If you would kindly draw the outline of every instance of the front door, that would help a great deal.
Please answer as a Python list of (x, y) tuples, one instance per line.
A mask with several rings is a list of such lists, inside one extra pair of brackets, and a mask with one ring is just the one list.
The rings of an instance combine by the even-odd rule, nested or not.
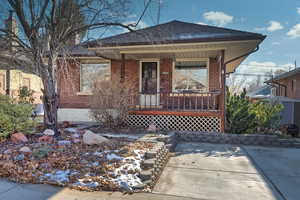
[(159, 69), (158, 62), (141, 62), (140, 71), (140, 94), (141, 92), (140, 98), (140, 102), (141, 106), (149, 107), (150, 106), (158, 106), (159, 104)]

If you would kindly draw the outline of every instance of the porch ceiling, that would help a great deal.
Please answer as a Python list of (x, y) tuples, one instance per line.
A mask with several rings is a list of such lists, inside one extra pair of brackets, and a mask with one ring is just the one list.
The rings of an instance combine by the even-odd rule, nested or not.
[[(168, 45), (147, 45), (131, 46), (113, 47), (91, 48), (90, 50), (96, 51), (98, 55), (101, 55), (108, 58), (117, 59), (121, 59), (121, 54), (125, 54), (126, 59), (133, 59), (138, 60), (146, 58), (194, 58), (202, 58), (217, 57), (221, 55), (221, 50), (225, 50), (225, 62), (232, 59), (240, 56), (255, 49), (260, 42), (260, 40), (251, 40), (247, 41), (223, 42), (197, 43), (178, 44)], [(246, 57), (240, 59), (228, 64), (226, 69), (227, 73), (234, 72), (239, 65)]]

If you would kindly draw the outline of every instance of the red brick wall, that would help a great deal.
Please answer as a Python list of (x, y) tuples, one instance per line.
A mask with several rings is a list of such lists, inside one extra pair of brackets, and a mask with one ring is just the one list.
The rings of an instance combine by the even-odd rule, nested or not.
[[(60, 108), (88, 108), (90, 104), (90, 96), (86, 95), (79, 95), (76, 93), (80, 92), (80, 68), (78, 63), (70, 62), (67, 68), (68, 73), (60, 73), (59, 81), (60, 95)], [(160, 91), (164, 92), (168, 92), (172, 91), (172, 74), (173, 62), (171, 58), (165, 58), (160, 60)], [(125, 80), (124, 84), (135, 88), (137, 93), (139, 90), (139, 61), (133, 60), (127, 60), (125, 64)], [(210, 59), (209, 72), (209, 87), (210, 91), (220, 88), (220, 66), (218, 62), (214, 59)], [(120, 81), (120, 75), (121, 61), (111, 61), (111, 77), (113, 81)]]
[(64, 65), (64, 68), (60, 68), (58, 87), (60, 91), (60, 103), (59, 107), (62, 108), (85, 108), (89, 106), (89, 96), (78, 95), (77, 93), (80, 92), (80, 69), (79, 64), (71, 61), (67, 64), (69, 65)]

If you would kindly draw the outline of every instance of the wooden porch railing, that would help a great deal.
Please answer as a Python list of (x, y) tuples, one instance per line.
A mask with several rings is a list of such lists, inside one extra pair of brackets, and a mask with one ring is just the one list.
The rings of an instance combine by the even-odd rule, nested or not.
[(202, 111), (218, 111), (220, 107), (219, 103), (220, 101), (220, 92), (213, 92), (191, 93), (160, 92), (155, 94), (137, 94), (128, 96), (128, 102), (132, 110), (153, 110), (176, 111), (193, 111), (197, 112)]

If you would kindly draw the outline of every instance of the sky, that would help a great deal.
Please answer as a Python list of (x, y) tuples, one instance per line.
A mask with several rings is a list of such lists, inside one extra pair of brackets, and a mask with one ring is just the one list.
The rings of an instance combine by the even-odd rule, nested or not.
[[(294, 69), (296, 60), (300, 68), (300, 0), (153, 0), (156, 1), (161, 1), (161, 13), (159, 22), (163, 23), (174, 20), (186, 21), (187, 22), (205, 24), (218, 26), (245, 31), (261, 33), (268, 36), (261, 45), (259, 51), (248, 57), (238, 69), (237, 72), (242, 73), (265, 73), (272, 70), (273, 72), (279, 69), (288, 70)], [(157, 24), (155, 8), (151, 8), (142, 20), (139, 27), (145, 27)], [(136, 0), (141, 2), (143, 0)]]

